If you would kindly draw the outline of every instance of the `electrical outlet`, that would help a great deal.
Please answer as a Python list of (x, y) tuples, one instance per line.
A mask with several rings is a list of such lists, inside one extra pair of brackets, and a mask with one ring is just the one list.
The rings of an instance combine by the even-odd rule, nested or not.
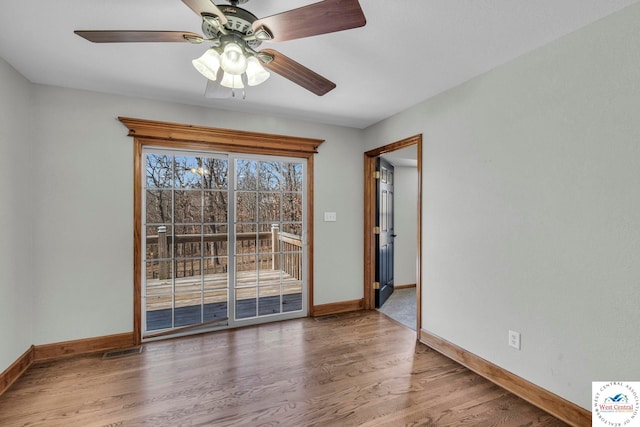
[(518, 350), (522, 349), (521, 348), (521, 338), (520, 333), (515, 331), (509, 330), (508, 335), (508, 345)]

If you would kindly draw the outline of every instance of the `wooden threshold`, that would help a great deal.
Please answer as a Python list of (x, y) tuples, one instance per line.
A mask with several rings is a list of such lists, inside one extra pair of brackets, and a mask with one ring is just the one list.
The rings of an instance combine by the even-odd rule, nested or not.
[(456, 345), (421, 328), (419, 338), (421, 342), (501, 387), (507, 390), (561, 420), (573, 426), (590, 426), (592, 418), (591, 412), (512, 373), (498, 366), (467, 351)]
[(360, 300), (355, 300), (332, 303), (313, 306), (312, 317), (319, 317), (328, 315), (348, 312), (362, 310), (364, 307), (364, 299), (358, 299)]
[(34, 347), (33, 345), (10, 366), (6, 370), (0, 374), (0, 396), (30, 367), (34, 360)]
[(160, 332), (148, 334), (143, 337), (146, 339), (162, 337), (165, 337), (182, 332), (196, 329), (202, 327), (208, 326), (214, 324), (228, 321), (228, 317), (223, 317), (225, 318), (220, 318), (209, 321), (187, 326), (179, 327), (174, 328)]

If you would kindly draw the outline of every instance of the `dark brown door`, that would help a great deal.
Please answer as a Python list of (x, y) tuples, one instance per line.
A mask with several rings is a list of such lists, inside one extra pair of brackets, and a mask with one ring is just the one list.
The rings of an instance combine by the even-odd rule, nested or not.
[(379, 309), (394, 291), (394, 199), (394, 167), (387, 161), (379, 157), (376, 160), (376, 272), (375, 307)]

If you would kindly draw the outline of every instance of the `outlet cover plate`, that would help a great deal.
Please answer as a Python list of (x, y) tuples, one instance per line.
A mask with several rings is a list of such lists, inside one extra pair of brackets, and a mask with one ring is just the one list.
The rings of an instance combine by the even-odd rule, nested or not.
[(508, 345), (518, 350), (522, 349), (521, 348), (521, 340), (520, 333), (515, 331), (509, 330), (508, 335)]

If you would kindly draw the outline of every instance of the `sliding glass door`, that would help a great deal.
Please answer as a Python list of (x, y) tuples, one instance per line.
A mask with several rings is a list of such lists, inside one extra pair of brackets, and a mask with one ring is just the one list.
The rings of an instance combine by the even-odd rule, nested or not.
[(234, 217), (235, 243), (234, 248), (235, 270), (235, 319), (245, 319), (303, 311), (303, 297), (304, 221), (303, 211), (304, 165), (299, 161), (257, 158), (237, 158), (234, 163)]
[(143, 185), (143, 242), (142, 318), (144, 338), (187, 331), (222, 328), (294, 317), (306, 316), (306, 252), (304, 240), (306, 223), (304, 213), (306, 160), (266, 156), (255, 157), (235, 155), (228, 153), (201, 153), (145, 148), (143, 154), (146, 172)]

